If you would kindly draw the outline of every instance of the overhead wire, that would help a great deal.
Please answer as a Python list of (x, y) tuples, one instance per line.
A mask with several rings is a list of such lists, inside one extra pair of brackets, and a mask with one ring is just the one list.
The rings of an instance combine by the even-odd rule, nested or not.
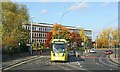
[[(68, 9), (64, 12), (63, 13), (60, 19), (59, 23), (61, 23), (62, 20), (65, 15), (66, 14), (72, 10), (70, 8)], [(72, 6), (74, 8), (83, 2), (84, 0), (81, 1), (76, 3)]]

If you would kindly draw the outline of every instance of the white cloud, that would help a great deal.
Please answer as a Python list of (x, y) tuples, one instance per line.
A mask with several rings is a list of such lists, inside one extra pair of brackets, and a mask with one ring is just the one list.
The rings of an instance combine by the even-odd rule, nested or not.
[(80, 3), (76, 3), (69, 8), (67, 9), (70, 10), (78, 10), (85, 9), (89, 7), (87, 3), (83, 2), (78, 2)]
[(42, 15), (43, 14), (46, 14), (48, 11), (45, 9), (41, 10)]

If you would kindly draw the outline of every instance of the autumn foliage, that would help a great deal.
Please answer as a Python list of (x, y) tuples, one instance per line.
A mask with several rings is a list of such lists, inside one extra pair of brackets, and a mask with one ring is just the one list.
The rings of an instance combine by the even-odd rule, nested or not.
[(50, 42), (52, 38), (52, 32), (48, 32), (47, 35), (47, 39), (45, 43), (45, 47), (50, 47)]
[(59, 38), (64, 39), (69, 39), (70, 37), (70, 33), (67, 28), (59, 24), (53, 24), (53, 26), (52, 30), (51, 30), (53, 35), (53, 39)]
[(119, 40), (118, 42), (119, 37), (118, 33), (118, 29), (114, 30), (110, 29), (112, 28), (109, 28), (105, 29), (101, 32), (96, 40), (96, 41), (98, 45), (98, 47), (111, 47), (118, 46), (118, 44)]
[(79, 46), (81, 45), (81, 40), (80, 36), (78, 32), (73, 32), (72, 31), (71, 36), (72, 43), (76, 42), (78, 47)]
[(79, 35), (79, 32), (75, 31), (74, 31), (71, 33), (68, 28), (65, 28), (67, 27), (60, 25), (62, 24), (53, 24), (53, 27), (51, 31), (47, 33), (47, 39), (45, 45), (45, 47), (50, 47), (50, 42), (54, 39), (59, 39), (57, 38), (62, 39), (66, 39), (70, 44), (73, 43), (71, 44), (76, 43), (77, 46), (81, 46), (81, 43), (84, 38), (85, 38), (86, 43), (87, 42), (87, 38), (85, 33), (84, 30), (81, 30)]

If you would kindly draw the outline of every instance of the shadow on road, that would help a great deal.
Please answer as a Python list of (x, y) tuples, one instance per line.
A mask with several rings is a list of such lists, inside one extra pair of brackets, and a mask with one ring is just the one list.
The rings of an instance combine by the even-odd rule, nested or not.
[(69, 62), (73, 62), (82, 61), (86, 61), (84, 59), (79, 56), (79, 57), (74, 56), (70, 56), (69, 58)]

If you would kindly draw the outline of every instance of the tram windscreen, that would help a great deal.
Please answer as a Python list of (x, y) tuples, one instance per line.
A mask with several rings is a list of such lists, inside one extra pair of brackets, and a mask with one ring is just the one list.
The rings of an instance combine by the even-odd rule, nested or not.
[(59, 53), (64, 52), (65, 52), (66, 44), (64, 43), (54, 43), (53, 47), (53, 51), (56, 52), (61, 52)]

